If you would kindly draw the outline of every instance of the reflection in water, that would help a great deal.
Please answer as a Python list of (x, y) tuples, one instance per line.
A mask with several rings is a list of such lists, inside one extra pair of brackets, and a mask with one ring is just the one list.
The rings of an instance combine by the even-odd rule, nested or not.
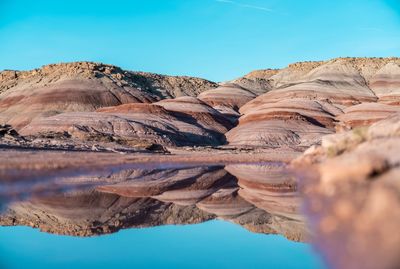
[(222, 219), (236, 223), (253, 232), (269, 234), (281, 234), (292, 240), (305, 241), (307, 236), (304, 219), (299, 213), (300, 200), (295, 182), (285, 171), (283, 165), (276, 163), (253, 165), (235, 165), (204, 167), (190, 167), (159, 169), (131, 169), (116, 171), (111, 171), (107, 174), (58, 178), (44, 183), (39, 181), (27, 183), (2, 183), (1, 199), (4, 209), (0, 219), (1, 225), (6, 226), (22, 225), (36, 227), (50, 233), (78, 236), (87, 236), (111, 233), (128, 228), (157, 226), (167, 224), (192, 224), (214, 219)]

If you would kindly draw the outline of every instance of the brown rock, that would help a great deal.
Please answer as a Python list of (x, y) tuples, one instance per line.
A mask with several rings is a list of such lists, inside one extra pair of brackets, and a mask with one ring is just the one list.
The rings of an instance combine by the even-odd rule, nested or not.
[(379, 102), (386, 103), (384, 104), (400, 105), (400, 62), (398, 61), (396, 62), (389, 62), (384, 66), (371, 78), (370, 83), (370, 88), (372, 89), (379, 99)]
[(224, 133), (230, 128), (231, 124), (222, 114), (194, 98), (183, 97), (175, 99), (171, 101), (152, 104), (127, 104), (115, 107), (109, 107), (100, 109), (95, 112), (83, 112), (65, 113), (54, 116), (36, 120), (22, 129), (20, 134), (37, 136), (49, 132), (59, 133), (68, 132), (72, 137), (82, 141), (87, 140), (93, 140), (102, 142), (118, 142), (124, 144), (133, 145), (144, 142), (165, 145), (183, 146), (184, 145), (217, 145), (224, 142)]
[(340, 110), (326, 102), (301, 99), (294, 99), (290, 100), (284, 100), (274, 103), (264, 103), (244, 110), (244, 114), (239, 120), (239, 125), (225, 134), (230, 145), (247, 145), (271, 147), (288, 146), (310, 146), (318, 142), (322, 135), (332, 133), (335, 120), (335, 113), (340, 113)]
[(352, 106), (344, 109), (344, 114), (338, 115), (337, 119), (340, 123), (341, 128), (350, 129), (357, 127), (367, 126), (400, 112), (400, 107), (396, 106), (388, 105), (380, 103), (363, 103), (358, 105)]
[(0, 123), (8, 123), (19, 129), (28, 124), (32, 119), (50, 116), (65, 112), (78, 111), (82, 112), (93, 111), (101, 107), (114, 106), (126, 103), (142, 102), (147, 103), (166, 98), (184, 95), (195, 96), (202, 91), (213, 87), (217, 84), (205, 80), (187, 77), (171, 77), (147, 73), (138, 73), (126, 71), (114, 66), (87, 62), (77, 62), (64, 64), (48, 65), (32, 71), (20, 72), (15, 71), (15, 76), (9, 71), (1, 73), (0, 89)]
[[(338, 139), (330, 138), (330, 143), (323, 143), (320, 148), (312, 150), (326, 157), (315, 159), (314, 167), (306, 166), (306, 170), (312, 170), (317, 173), (303, 173), (302, 178), (307, 180), (304, 191), (306, 195), (306, 206), (311, 226), (315, 232), (314, 243), (332, 268), (397, 268), (400, 263), (398, 253), (400, 249), (400, 236), (397, 231), (400, 220), (400, 206), (399, 201), (400, 185), (398, 179), (400, 175), (400, 137), (399, 128), (400, 116), (398, 114), (390, 118), (380, 121), (365, 129), (362, 139), (356, 138), (357, 134), (352, 131), (337, 135)], [(329, 149), (334, 147), (342, 149), (331, 155)]]

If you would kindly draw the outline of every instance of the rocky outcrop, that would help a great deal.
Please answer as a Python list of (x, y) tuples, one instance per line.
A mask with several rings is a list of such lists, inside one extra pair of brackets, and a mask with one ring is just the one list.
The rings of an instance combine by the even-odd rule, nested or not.
[(127, 104), (119, 106), (99, 109), (95, 112), (78, 112), (64, 113), (50, 117), (38, 119), (20, 130), (21, 134), (28, 136), (43, 136), (47, 133), (68, 133), (74, 139), (83, 141), (90, 140), (101, 142), (115, 142), (123, 145), (134, 146), (143, 143), (150, 143), (174, 146), (195, 145), (218, 145), (224, 142), (224, 133), (230, 129), (231, 124), (222, 114), (195, 98), (183, 97), (168, 101), (164, 101), (153, 104)]
[(332, 133), (334, 129), (335, 115), (341, 113), (341, 111), (327, 102), (301, 99), (292, 99), (290, 100), (284, 100), (273, 103), (264, 103), (254, 107), (246, 106), (242, 108), (244, 114), (240, 117), (238, 126), (229, 131), (226, 135), (229, 144), (233, 145), (244, 146), (248, 145), (255, 146), (273, 147), (290, 146), (307, 147), (318, 142), (322, 135)]
[(25, 139), (21, 136), (20, 136), (18, 132), (11, 127), (13, 126), (7, 125), (0, 125), (0, 141), (3, 143), (7, 143), (7, 142), (12, 144), (14, 142), (25, 142)]
[(343, 111), (344, 113), (338, 116), (337, 119), (340, 123), (337, 127), (338, 130), (347, 129), (351, 129), (364, 126), (368, 126), (376, 122), (391, 116), (395, 114), (400, 112), (400, 106), (388, 105), (380, 103), (363, 103), (358, 105), (357, 105), (346, 108)]
[(376, 73), (369, 82), (370, 87), (374, 92), (379, 99), (379, 103), (380, 102), (387, 104), (396, 105), (400, 105), (400, 61), (397, 60), (393, 62), (389, 62), (380, 69)]
[(321, 136), (340, 130), (371, 124), (397, 112), (396, 102), (397, 94), (397, 83), (400, 60), (396, 58), (340, 58), (322, 62), (306, 62), (293, 64), (282, 70), (272, 72), (268, 70), (255, 72), (253, 76), (267, 78), (272, 89), (241, 106), (238, 126), (229, 131), (226, 135), (229, 144), (235, 146), (249, 146), (280, 147), (285, 146), (305, 148), (312, 145), (319, 144)]
[(400, 248), (400, 237), (397, 231), (400, 220), (400, 208), (399, 199), (400, 187), (399, 183), (400, 173), (400, 114), (391, 117), (373, 124), (369, 127), (324, 137), (321, 146), (310, 149), (300, 158), (294, 161), (294, 165), (305, 182), (303, 187), (306, 197), (306, 205), (312, 230), (315, 231), (314, 242), (332, 268), (397, 268), (400, 263), (398, 255)]
[[(81, 140), (96, 140), (136, 146), (139, 142), (178, 146), (187, 145), (220, 145), (226, 142), (235, 147), (288, 147), (298, 151), (320, 142), (320, 137), (335, 131), (370, 124), (397, 112), (399, 66), (399, 58), (339, 58), (327, 61), (294, 63), (281, 70), (259, 70), (232, 81), (217, 84), (201, 79), (185, 77), (171, 77), (147, 73), (125, 71), (115, 66), (84, 62), (50, 65), (31, 71), (2, 71), (0, 78), (0, 123), (7, 123), (25, 135), (36, 135), (46, 133), (67, 133)], [(133, 105), (133, 103), (151, 103), (155, 105)], [(164, 107), (159, 109), (154, 106)]]
[(199, 99), (214, 107), (219, 107), (223, 106), (231, 108), (236, 111), (242, 106), (248, 102), (256, 97), (257, 95), (250, 91), (246, 89), (235, 84), (225, 84), (215, 89), (209, 90), (204, 92), (199, 95)]
[(216, 87), (215, 83), (202, 79), (186, 77), (171, 77), (147, 73), (126, 71), (114, 66), (87, 62), (72, 63), (49, 65), (30, 71), (5, 71), (0, 73), (0, 123), (7, 123), (18, 129), (30, 123), (33, 119), (55, 115), (64, 112), (84, 112), (93, 111), (102, 107), (114, 106), (129, 103), (147, 103), (157, 101), (161, 99), (187, 95), (194, 96), (210, 88)]
[(263, 76), (257, 76), (255, 72), (234, 80), (220, 84), (220, 86), (215, 89), (207, 90), (198, 95), (199, 98), (225, 115), (234, 123), (239, 116), (239, 108), (259, 95), (272, 89), (268, 74), (271, 76), (277, 72), (277, 70), (264, 70), (259, 72), (261, 72)]
[(238, 111), (240, 107), (241, 107), (253, 99), (257, 96), (257, 94), (235, 83), (227, 83), (222, 85), (215, 89), (208, 90), (200, 94), (198, 97), (200, 99), (214, 108), (220, 112), (228, 118), (232, 123), (236, 123), (236, 122), (240, 115)]

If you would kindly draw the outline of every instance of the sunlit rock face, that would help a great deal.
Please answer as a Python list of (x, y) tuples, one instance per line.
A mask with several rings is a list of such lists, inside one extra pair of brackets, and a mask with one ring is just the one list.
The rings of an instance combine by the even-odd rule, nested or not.
[(257, 95), (249, 90), (242, 87), (236, 84), (232, 83), (228, 83), (222, 85), (215, 89), (208, 90), (200, 94), (198, 98), (211, 106), (227, 117), (232, 123), (236, 123), (236, 122), (240, 115), (239, 112), (239, 108), (256, 97)]
[[(303, 241), (307, 239), (308, 232), (305, 227), (305, 223), (300, 217), (299, 205), (293, 205), (290, 196), (296, 196), (295, 183), (288, 180), (281, 164), (278, 170), (275, 165), (258, 168), (254, 165), (248, 166), (235, 166), (226, 169), (222, 166), (157, 169), (127, 169), (99, 175), (64, 177), (51, 180), (44, 186), (39, 183), (23, 181), (30, 185), (19, 199), (15, 197), (4, 206), (4, 212), (0, 217), (1, 225), (25, 225), (39, 228), (46, 232), (79, 236), (89, 236), (115, 232), (123, 228), (146, 227), (168, 224), (193, 224), (217, 218), (234, 222), (254, 232), (273, 234), (281, 234), (292, 240)], [(253, 182), (242, 186), (241, 179), (235, 178), (228, 170), (236, 171), (239, 175), (247, 169), (256, 172), (257, 176), (246, 178), (247, 182)], [(277, 184), (263, 181), (260, 179), (269, 174), (274, 174), (272, 182), (288, 182), (287, 187), (279, 188)], [(264, 187), (259, 191), (255, 190), (252, 184)], [(9, 196), (3, 196), (3, 204), (10, 198)], [(252, 195), (243, 195), (247, 191)]]
[(219, 87), (215, 89), (209, 90), (204, 92), (199, 95), (199, 99), (214, 107), (223, 106), (231, 108), (237, 110), (245, 104), (256, 97), (257, 95), (248, 90), (237, 85), (232, 83), (233, 84), (224, 84)]
[(129, 103), (147, 103), (156, 101), (161, 99), (182, 96), (195, 96), (205, 90), (216, 87), (215, 83), (202, 79), (186, 77), (171, 77), (147, 73), (125, 71), (115, 66), (86, 62), (78, 62), (63, 64), (49, 65), (30, 71), (5, 71), (0, 73), (0, 124), (8, 123), (18, 129), (28, 124), (34, 119), (58, 114), (63, 112), (82, 111), (93, 111), (101, 107), (114, 106)]
[(271, 83), (269, 77), (278, 72), (278, 70), (264, 70), (253, 72), (243, 77), (227, 82), (221, 83), (217, 88), (204, 91), (197, 97), (202, 100), (223, 114), (231, 120), (235, 124), (240, 115), (238, 110), (248, 102), (260, 95), (265, 93), (272, 89)]
[(397, 268), (400, 263), (398, 254), (400, 249), (400, 236), (397, 231), (400, 220), (400, 207), (399, 200), (400, 186), (399, 182), (400, 174), (400, 115), (396, 115), (373, 124), (369, 127), (356, 131), (351, 131), (323, 138), (322, 146), (314, 148), (295, 161), (294, 164), (305, 183), (306, 208), (308, 213), (312, 230), (315, 231), (314, 242), (333, 268)]
[(272, 147), (287, 146), (309, 146), (317, 142), (322, 135), (334, 132), (335, 115), (340, 114), (342, 111), (326, 102), (301, 99), (290, 99), (272, 103), (261, 103), (253, 107), (247, 105), (241, 109), (243, 116), (240, 117), (238, 126), (229, 131), (226, 135), (229, 144), (234, 145), (248, 145)]
[(94, 112), (79, 112), (63, 113), (55, 116), (38, 119), (21, 129), (20, 134), (27, 136), (45, 136), (49, 133), (67, 134), (74, 138), (82, 141), (93, 140), (101, 142), (115, 142), (120, 144), (133, 146), (144, 142), (178, 146), (189, 145), (218, 145), (225, 142), (224, 134), (233, 126), (222, 114), (195, 98), (187, 97), (182, 97), (167, 101), (163, 101), (152, 104), (127, 104), (119, 106), (102, 108)]
[[(396, 58), (339, 58), (324, 62), (311, 62), (295, 63), (271, 75), (267, 72), (266, 77), (270, 85), (269, 90), (243, 105), (238, 109), (241, 115), (238, 121), (238, 125), (226, 134), (227, 140), (230, 145), (241, 146), (283, 147), (284, 146), (305, 148), (319, 143), (322, 136), (340, 130), (354, 128), (371, 124), (387, 117), (398, 111), (396, 105), (398, 101), (398, 81), (400, 60)], [(262, 71), (258, 71), (261, 77)]]
[[(400, 60), (396, 58), (339, 58), (327, 61), (294, 63), (280, 70), (257, 70), (237, 79), (217, 84), (206, 80), (188, 77), (173, 77), (147, 73), (126, 71), (114, 66), (85, 62), (50, 65), (31, 71), (4, 71), (0, 73), (0, 124), (8, 123), (16, 130), (24, 135), (41, 138), (49, 136), (53, 139), (68, 136), (82, 140), (95, 140), (99, 142), (115, 142), (128, 147), (140, 145), (140, 141), (170, 146), (213, 145), (229, 145), (235, 147), (264, 147), (268, 148), (287, 147), (299, 152), (310, 146), (320, 143), (321, 136), (338, 131), (369, 125), (396, 112), (399, 101), (399, 88)], [(103, 147), (116, 148), (112, 144)]]
[(346, 108), (342, 111), (345, 112), (336, 118), (339, 122), (337, 130), (339, 130), (342, 128), (347, 129), (351, 129), (359, 127), (368, 126), (378, 121), (382, 120), (395, 114), (400, 112), (400, 106), (389, 105), (381, 103), (364, 103)]
[(391, 62), (382, 67), (371, 79), (369, 84), (371, 88), (379, 99), (377, 100), (382, 103), (394, 105), (400, 105), (400, 64), (397, 60), (397, 62)]

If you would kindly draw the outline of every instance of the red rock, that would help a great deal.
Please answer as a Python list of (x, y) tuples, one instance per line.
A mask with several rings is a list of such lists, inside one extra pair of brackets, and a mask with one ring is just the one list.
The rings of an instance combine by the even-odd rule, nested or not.
[(400, 105), (400, 65), (399, 67), (400, 62), (394, 63), (396, 62), (390, 62), (384, 66), (371, 78), (370, 83), (370, 87), (374, 92), (379, 99), (379, 102), (386, 103), (384, 104)]
[(348, 129), (364, 126), (368, 126), (378, 121), (400, 112), (400, 106), (396, 106), (388, 105), (380, 103), (363, 103), (358, 105), (352, 106), (344, 109), (344, 114), (339, 115), (337, 118), (341, 123), (341, 126)]
[(101, 107), (114, 106), (126, 103), (142, 102), (147, 103), (162, 99), (183, 95), (190, 95), (194, 96), (207, 89), (215, 87), (214, 83), (196, 78), (184, 77), (170, 77), (147, 73), (136, 73), (122, 70), (114, 66), (84, 62), (50, 65), (31, 71), (21, 72), (17, 71), (9, 75), (11, 71), (1, 72), (0, 89), (0, 123), (7, 123), (18, 129), (30, 123), (31, 119), (50, 116), (65, 112), (77, 111), (82, 112), (93, 111)]
[(340, 113), (340, 110), (328, 103), (320, 101), (314, 101), (302, 99), (294, 99), (290, 100), (285, 100), (274, 103), (268, 103), (260, 104), (252, 108), (248, 107), (245, 111), (244, 115), (240, 117), (238, 126), (230, 130), (226, 135), (228, 141), (230, 145), (246, 145), (270, 147), (287, 146), (309, 146), (318, 142), (321, 135), (332, 133), (335, 120), (335, 113)]
[(209, 90), (202, 93), (198, 96), (198, 98), (213, 107), (218, 106), (223, 106), (231, 108), (237, 110), (242, 106), (251, 100), (254, 99), (257, 95), (250, 91), (235, 84), (225, 84), (215, 89)]
[[(73, 137), (81, 140), (118, 141), (125, 144), (132, 145), (144, 142), (166, 145), (173, 145), (177, 146), (188, 145), (217, 145), (224, 142), (224, 134), (229, 128), (231, 124), (226, 118), (217, 111), (202, 102), (192, 103), (198, 99), (192, 98), (180, 98), (167, 102), (162, 102), (155, 104), (130, 104), (114, 107), (109, 107), (100, 109), (95, 112), (83, 112), (65, 113), (50, 117), (38, 119), (27, 126), (20, 130), (21, 134), (26, 135), (41, 135), (49, 132), (58, 133), (68, 132)], [(164, 106), (170, 110), (163, 108)]]

